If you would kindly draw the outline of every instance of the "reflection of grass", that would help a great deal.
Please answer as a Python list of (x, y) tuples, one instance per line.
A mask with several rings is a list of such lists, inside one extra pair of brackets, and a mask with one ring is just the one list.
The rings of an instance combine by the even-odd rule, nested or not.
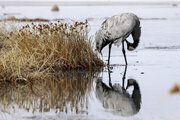
[(0, 28), (0, 80), (17, 81), (24, 81), (29, 82), (32, 80), (43, 80), (53, 72), (60, 71), (64, 71), (74, 69), (74, 70), (79, 69), (88, 69), (88, 70), (97, 68), (99, 66), (103, 66), (103, 62), (98, 58), (96, 52), (95, 54), (92, 48), (92, 44), (90, 40), (88, 40), (88, 21), (84, 22), (75, 22), (73, 25), (65, 23), (59, 23), (41, 24), (37, 25), (33, 24), (22, 26), (22, 28), (12, 27), (9, 28), (5, 26)]
[(22, 109), (26, 110), (29, 112), (49, 112), (50, 110), (54, 110), (57, 112), (70, 112), (70, 111), (78, 113), (87, 112), (88, 106), (88, 100), (87, 98), (90, 91), (92, 87), (92, 79), (93, 73), (89, 73), (83, 74), (75, 73), (73, 74), (58, 74), (58, 77), (54, 75), (46, 76), (47, 78), (46, 80), (38, 81), (36, 80), (28, 84), (23, 84), (22, 82), (14, 84), (15, 83), (9, 83), (7, 82), (3, 84), (1, 82), (0, 87), (0, 107), (1, 111), (3, 111), (8, 112), (8, 111), (12, 112), (18, 110), (19, 108)]

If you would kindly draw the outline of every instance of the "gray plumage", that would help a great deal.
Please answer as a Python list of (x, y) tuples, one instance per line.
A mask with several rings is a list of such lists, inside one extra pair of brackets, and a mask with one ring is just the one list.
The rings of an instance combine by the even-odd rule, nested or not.
[(111, 109), (113, 114), (119, 115), (122, 116), (131, 116), (136, 114), (139, 112), (141, 105), (141, 95), (139, 86), (135, 79), (129, 79), (128, 82), (127, 88), (131, 86), (133, 86), (134, 87), (132, 95), (131, 95), (124, 89), (118, 84), (113, 85), (112, 88), (107, 86), (107, 85), (102, 82), (102, 79), (98, 79), (96, 85), (96, 96), (100, 101), (102, 103), (103, 107), (107, 109)]
[[(127, 66), (127, 62), (124, 47), (124, 43), (125, 41), (127, 45), (127, 49), (131, 51), (135, 49), (138, 46), (141, 34), (141, 30), (139, 18), (134, 14), (132, 13), (121, 13), (123, 14), (115, 15), (108, 19), (103, 22), (101, 28), (97, 31), (95, 35), (96, 49), (99, 52), (101, 52), (104, 47), (109, 44), (109, 49), (108, 62), (108, 66), (109, 64), (111, 48), (112, 44), (119, 47), (122, 43), (122, 50), (125, 60)], [(126, 39), (131, 34), (133, 38), (133, 43), (128, 42)]]

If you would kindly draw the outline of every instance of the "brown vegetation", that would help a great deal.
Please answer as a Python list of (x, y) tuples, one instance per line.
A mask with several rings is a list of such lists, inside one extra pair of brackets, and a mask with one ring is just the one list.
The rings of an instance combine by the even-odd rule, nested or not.
[(56, 5), (54, 5), (51, 10), (52, 11), (59, 11), (59, 7)]
[(0, 19), (0, 22), (5, 21), (10, 21), (23, 22), (49, 22), (50, 20), (49, 19), (39, 18), (31, 19), (33, 18), (17, 18), (13, 16), (10, 17), (2, 19)]
[(29, 82), (33, 80), (43, 80), (52, 73), (55, 73), (60, 71), (75, 70), (83, 69), (84, 70), (92, 70), (96, 69), (101, 66), (103, 66), (103, 62), (99, 59), (97, 55), (93, 50), (91, 40), (88, 39), (88, 21), (84, 22), (76, 22), (73, 24), (61, 23), (39, 24), (37, 25), (33, 23), (20, 27), (22, 28), (16, 27), (12, 27), (10, 28), (6, 26), (2, 26), (0, 32), (0, 41), (1, 45), (0, 54), (0, 81), (9, 81), (13, 82), (22, 81)]
[(177, 84), (175, 84), (170, 91), (170, 93), (175, 93), (180, 92), (180, 86)]
[(87, 113), (88, 105), (88, 97), (92, 88), (93, 78), (94, 73), (89, 73), (89, 72), (82, 74), (80, 74), (76, 72), (71, 72), (71, 75), (67, 73), (62, 74), (62, 73), (58, 74), (59, 77), (55, 76), (46, 76), (47, 78), (46, 80), (40, 81), (34, 81), (28, 84), (23, 84), (22, 82), (14, 84), (15, 83), (11, 83), (5, 82), (4, 84), (0, 84), (0, 107), (1, 111), (8, 112), (10, 111), (14, 113), (20, 109), (24, 109), (28, 112), (50, 112), (48, 111), (53, 110), (56, 112), (74, 112), (78, 114), (79, 113)]

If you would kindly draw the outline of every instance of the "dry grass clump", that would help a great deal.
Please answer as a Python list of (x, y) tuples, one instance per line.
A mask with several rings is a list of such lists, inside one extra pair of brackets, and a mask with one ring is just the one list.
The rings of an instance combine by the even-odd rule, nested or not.
[(50, 20), (49, 19), (39, 18), (34, 18), (36, 19), (30, 18), (17, 18), (13, 16), (10, 16), (10, 17), (2, 19), (0, 19), (0, 22), (5, 21), (14, 21), (18, 22), (16, 21), (21, 22), (49, 22)]
[(100, 66), (103, 66), (103, 62), (99, 59), (97, 55), (93, 50), (91, 41), (88, 38), (88, 21), (84, 22), (75, 22), (74, 24), (60, 23), (41, 24), (35, 25), (34, 23), (25, 25), (20, 28), (16, 27), (12, 27), (5, 29), (6, 27), (0, 30), (1, 32), (0, 40), (2, 44), (0, 51), (0, 80), (6, 80), (15, 81), (19, 80), (28, 81), (35, 79), (35, 80), (40, 79), (44, 79), (53, 72), (70, 70), (75, 69), (73, 70), (82, 69), (91, 70), (95, 69)]
[(174, 94), (172, 93), (176, 93), (180, 92), (180, 86), (177, 84), (176, 84), (171, 88), (170, 93)]
[(13, 112), (13, 114), (20, 109), (24, 109), (25, 111), (34, 113), (37, 112), (48, 112), (51, 110), (57, 112), (74, 112), (78, 114), (79, 113), (87, 113), (88, 105), (88, 96), (90, 95), (90, 91), (92, 90), (93, 81), (93, 77), (94, 73), (90, 73), (88, 72), (84, 74), (80, 74), (76, 72), (69, 74), (57, 74), (60, 75), (59, 77), (55, 76), (47, 76), (48, 79), (41, 81), (34, 81), (29, 84), (23, 84), (22, 82), (14, 84), (15, 83), (6, 83), (0, 84), (0, 107), (1, 111), (8, 112)]
[(59, 11), (59, 9), (58, 5), (53, 5), (52, 9), (50, 10), (55, 12)]

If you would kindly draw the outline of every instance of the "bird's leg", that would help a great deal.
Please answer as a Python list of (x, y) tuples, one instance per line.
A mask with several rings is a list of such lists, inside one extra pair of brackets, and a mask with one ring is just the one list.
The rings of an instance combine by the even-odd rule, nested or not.
[(124, 83), (126, 76), (127, 66), (125, 66), (124, 75), (123, 73), (122, 82), (123, 90), (124, 88)]
[(108, 67), (109, 69), (110, 57), (111, 49), (112, 45), (112, 41), (109, 45), (109, 49), (108, 60)]
[(111, 74), (110, 76), (111, 72), (110, 74), (110, 69), (108, 68), (109, 81), (109, 85), (112, 89), (113, 87), (112, 88), (111, 78)]
[(127, 66), (127, 64), (126, 53), (124, 47), (124, 40), (122, 43), (122, 50), (125, 61), (125, 65)]

